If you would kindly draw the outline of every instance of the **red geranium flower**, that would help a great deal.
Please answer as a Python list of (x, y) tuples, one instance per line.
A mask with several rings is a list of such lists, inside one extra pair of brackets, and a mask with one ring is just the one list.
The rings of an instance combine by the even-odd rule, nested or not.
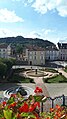
[(50, 117), (45, 118), (48, 119), (50, 119)]
[(24, 112), (28, 112), (29, 108), (28, 104), (25, 102), (24, 101), (24, 105), (19, 108), (19, 112), (21, 113)]
[(30, 112), (34, 111), (37, 106), (38, 106), (39, 109), (40, 107), (40, 102), (35, 102), (35, 103), (30, 105), (29, 109), (29, 113)]
[(4, 107), (7, 103), (5, 102), (7, 101), (4, 101), (2, 103)]
[(21, 115), (18, 113), (17, 115), (17, 119), (22, 119)]
[(9, 105), (8, 104), (8, 108), (12, 108), (16, 106), (17, 103), (15, 102), (13, 103)]
[(60, 112), (61, 109), (61, 106), (60, 106), (56, 104), (56, 110), (57, 108)]
[(12, 97), (16, 98), (16, 94), (11, 94), (10, 97)]
[(36, 88), (34, 91), (36, 93), (42, 93), (43, 92), (42, 89), (43, 88), (37, 87)]
[(53, 112), (54, 110), (54, 108), (50, 108), (50, 112)]

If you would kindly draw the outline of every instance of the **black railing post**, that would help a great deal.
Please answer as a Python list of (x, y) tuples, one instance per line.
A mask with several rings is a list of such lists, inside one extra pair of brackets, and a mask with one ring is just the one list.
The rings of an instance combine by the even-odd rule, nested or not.
[(41, 102), (41, 112), (43, 112), (43, 102)]
[(52, 108), (54, 108), (54, 99), (50, 99), (52, 100)]
[(63, 95), (63, 106), (65, 106), (65, 97), (63, 93), (62, 97)]

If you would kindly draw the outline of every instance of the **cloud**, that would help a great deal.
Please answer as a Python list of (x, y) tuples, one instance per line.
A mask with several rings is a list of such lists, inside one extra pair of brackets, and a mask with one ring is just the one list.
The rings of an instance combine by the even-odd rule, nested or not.
[(28, 3), (31, 3), (35, 0), (27, 0)]
[(16, 2), (16, 1), (19, 2), (23, 0), (21, 0), (13, 0), (11, 1)]
[(31, 6), (32, 7), (33, 7), (36, 12), (37, 10), (37, 12), (42, 14), (46, 14), (48, 11), (53, 10), (57, 11), (58, 15), (65, 17), (67, 16), (67, 4), (66, 0), (35, 0), (34, 4), (33, 2)]
[(36, 38), (47, 39), (49, 35), (50, 37), (51, 33), (52, 35), (54, 31), (55, 32), (57, 30), (49, 29), (43, 29), (38, 32), (39, 31), (33, 31), (29, 33), (28, 33), (27, 37), (30, 38)]
[(47, 12), (47, 8), (45, 4), (43, 3), (45, 3), (44, 0), (36, 0), (32, 5), (32, 6), (35, 10), (36, 11), (39, 13), (44, 14)]
[(6, 9), (8, 8), (3, 8), (5, 9), (0, 9), (0, 22), (4, 22), (6, 23), (10, 22), (8, 23), (19, 22), (23, 22), (24, 20), (20, 17), (16, 15), (15, 11), (10, 11)]
[(23, 36), (22, 35), (23, 33), (17, 30), (18, 29), (14, 30), (5, 28), (0, 28), (0, 38), (9, 37), (15, 37), (19, 35)]
[(63, 17), (67, 16), (67, 6), (61, 6), (58, 8), (56, 9), (60, 12), (58, 14)]
[(50, 33), (55, 32), (55, 30), (49, 29), (42, 29), (42, 33), (46, 36)]
[(40, 34), (35, 31), (30, 32), (27, 36), (29, 38), (40, 38), (42, 36)]
[(23, 3), (25, 7), (29, 5), (29, 6), (35, 1), (33, 0), (23, 0), (23, 2), (21, 3)]
[[(59, 40), (59, 42), (63, 43), (67, 43), (67, 37), (64, 37), (63, 40)], [(61, 37), (61, 39), (62, 39), (62, 38)]]

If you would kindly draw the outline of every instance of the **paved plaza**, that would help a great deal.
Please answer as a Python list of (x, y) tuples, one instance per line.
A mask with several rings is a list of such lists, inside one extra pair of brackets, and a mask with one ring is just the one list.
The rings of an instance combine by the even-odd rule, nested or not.
[[(31, 77), (29, 78), (33, 78), (35, 83), (0, 83), (0, 98), (4, 98), (4, 91), (10, 88), (17, 86), (26, 86), (32, 88), (34, 90), (36, 87), (37, 86), (41, 87), (43, 91), (43, 95), (49, 97), (56, 98), (54, 97), (62, 96), (64, 94), (66, 98), (67, 96), (67, 83), (54, 83), (48, 84), (50, 83), (44, 83), (42, 79), (44, 77)], [(45, 102), (45, 110), (47, 109), (47, 110), (51, 107), (51, 104), (48, 100), (46, 104)], [(61, 69), (58, 68), (59, 73), (60, 72), (62, 72), (63, 76), (64, 74), (67, 79), (67, 73), (66, 73)], [(67, 98), (66, 100), (66, 105), (67, 103)], [(27, 67), (27, 68), (31, 68), (31, 67)], [(48, 109), (47, 108), (47, 104), (48, 105)], [(36, 67), (33, 67), (34, 68), (36, 69)]]
[(43, 88), (44, 94), (44, 95), (53, 97), (57, 96), (61, 96), (63, 93), (66, 97), (67, 95), (67, 83), (62, 83), (58, 84), (54, 83), (56, 84), (52, 83), (54, 84), (46, 84), (48, 83), (43, 84), (41, 83), (35, 84), (27, 83), (29, 84), (25, 83), (24, 84), (22, 83), (23, 84), (17, 83), (7, 83), (3, 84), (0, 84), (0, 97), (3, 97), (3, 92), (9, 88), (16, 86), (22, 85), (23, 86), (27, 86), (33, 88), (34, 90), (36, 86), (39, 86)]

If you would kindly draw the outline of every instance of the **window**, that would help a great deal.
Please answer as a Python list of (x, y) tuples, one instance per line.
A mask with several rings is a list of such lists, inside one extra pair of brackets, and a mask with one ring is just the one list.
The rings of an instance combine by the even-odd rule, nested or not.
[(30, 56), (30, 59), (32, 59), (32, 56)]
[(36, 51), (35, 54), (36, 56)]
[(36, 60), (36, 56), (34, 56), (34, 60)]
[(30, 52), (30, 55), (32, 55), (32, 52)]
[(3, 49), (4, 52), (7, 50)]

